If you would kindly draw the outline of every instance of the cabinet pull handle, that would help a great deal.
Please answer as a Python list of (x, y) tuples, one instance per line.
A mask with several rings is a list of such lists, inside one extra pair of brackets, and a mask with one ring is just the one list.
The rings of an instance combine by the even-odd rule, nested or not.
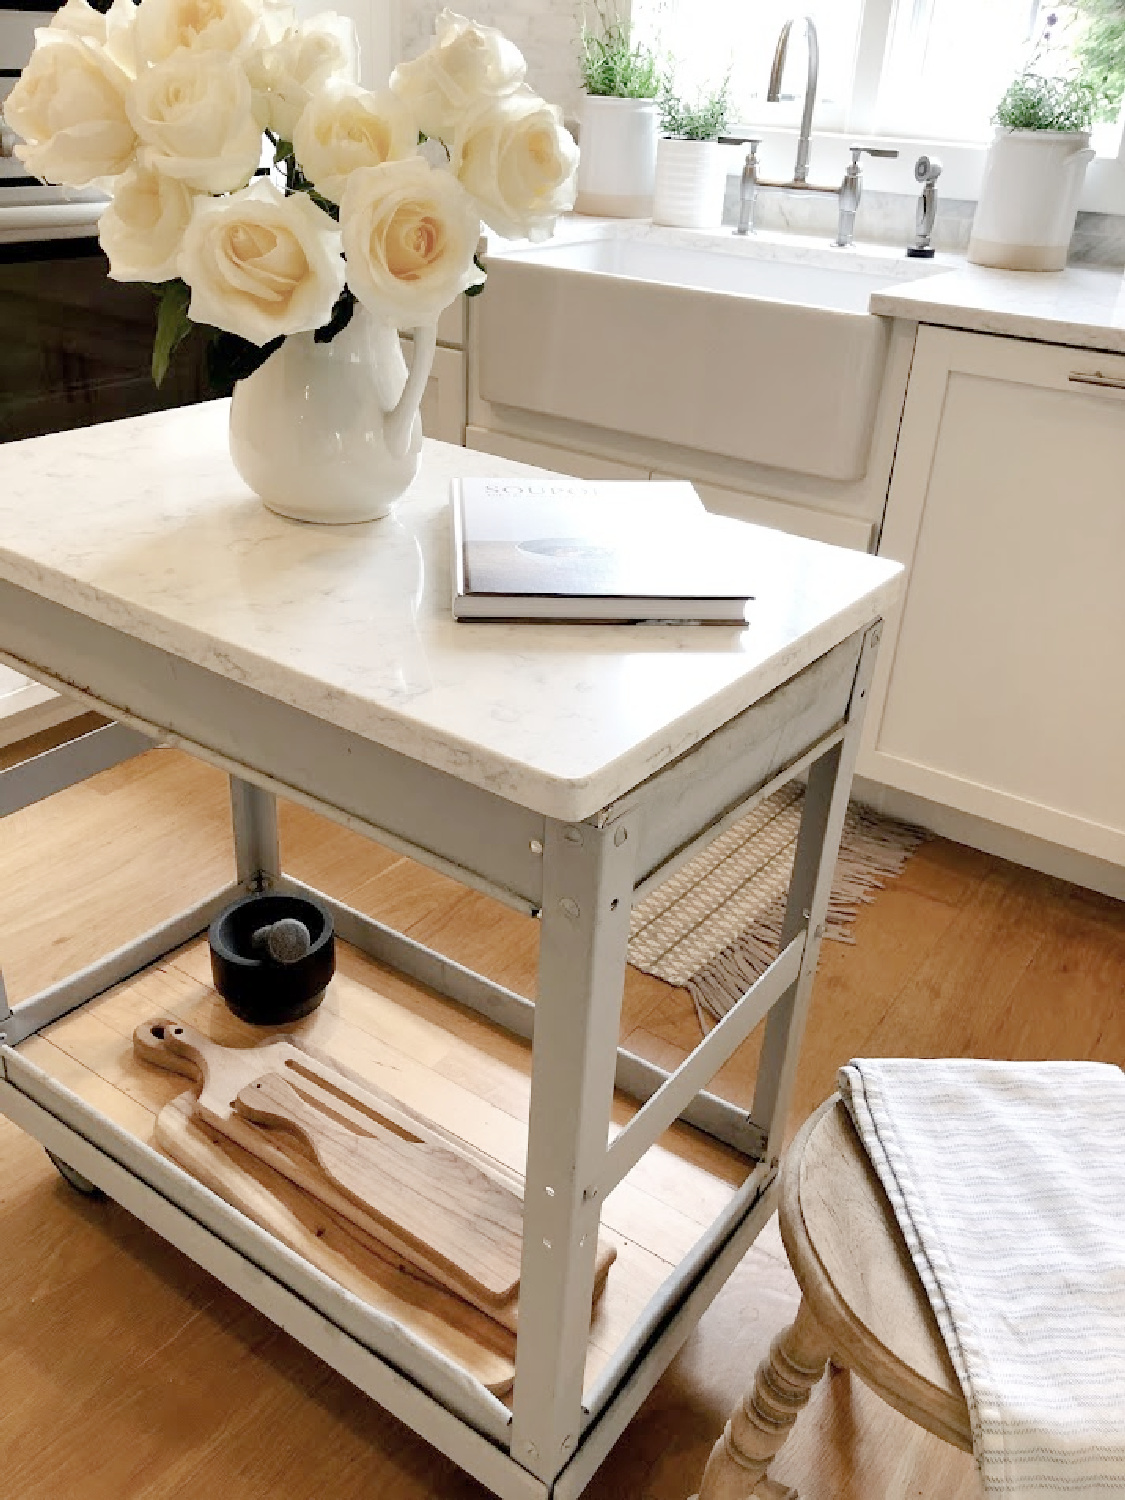
[(1104, 375), (1099, 370), (1091, 373), (1076, 372), (1072, 371), (1068, 378), (1070, 382), (1112, 389), (1125, 390), (1125, 378), (1121, 378)]

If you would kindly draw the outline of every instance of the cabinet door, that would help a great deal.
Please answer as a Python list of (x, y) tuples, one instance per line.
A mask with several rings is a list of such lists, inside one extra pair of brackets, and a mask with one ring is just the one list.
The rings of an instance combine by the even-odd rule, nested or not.
[[(429, 379), (420, 406), (423, 433), (426, 437), (461, 446), (465, 445), (466, 400), (465, 357), (460, 351), (438, 347)], [(405, 336), (401, 341), (404, 355), (409, 365), (413, 356), (413, 340)]]
[(901, 789), (1094, 856), (1125, 864), (1125, 357), (923, 327), (920, 331), (879, 552), (908, 565), (905, 599), (889, 623), (872, 696), (860, 773)]

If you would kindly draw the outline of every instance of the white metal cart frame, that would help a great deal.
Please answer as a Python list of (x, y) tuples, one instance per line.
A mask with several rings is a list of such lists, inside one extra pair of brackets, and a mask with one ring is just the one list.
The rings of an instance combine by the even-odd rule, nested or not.
[[(196, 1260), (505, 1500), (572, 1499), (582, 1490), (773, 1210), (772, 1190), (886, 597), (884, 569), (855, 620), (823, 654), (618, 798), (574, 822), (550, 817), (365, 738), (13, 583), (0, 580), (0, 659), (106, 713), (115, 723), (0, 774), (0, 818), (157, 743), (177, 746), (230, 773), (238, 881), (95, 964), (14, 1006), (0, 997), (0, 1109), (58, 1158)], [(118, 1127), (20, 1055), (19, 1042), (204, 931), (215, 913), (243, 890), (306, 890), (279, 868), (275, 797), (279, 793), (542, 919), (537, 1005), (319, 892), (333, 914), (340, 938), (532, 1042), (532, 1077), (516, 1376), (511, 1409), (450, 1360), (330, 1280), (160, 1154)], [(804, 771), (809, 782), (779, 957), (680, 1067), (671, 1074), (617, 1047), (631, 903), (772, 790)], [(643, 1311), (589, 1391), (582, 1388), (601, 1204), (648, 1148), (678, 1118), (745, 1155), (747, 1179)], [(768, 1019), (754, 1103), (749, 1115), (706, 1091), (707, 1083), (764, 1016)], [(607, 1147), (614, 1086), (643, 1106)]]

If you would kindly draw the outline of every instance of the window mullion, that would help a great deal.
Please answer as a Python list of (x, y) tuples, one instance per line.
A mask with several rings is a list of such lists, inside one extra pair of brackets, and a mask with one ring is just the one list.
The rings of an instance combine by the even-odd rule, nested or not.
[(896, 0), (865, 0), (857, 43), (850, 101), (845, 120), (845, 133), (855, 136), (871, 135), (876, 129), (878, 99), (883, 70), (888, 53), (890, 34), (894, 19)]

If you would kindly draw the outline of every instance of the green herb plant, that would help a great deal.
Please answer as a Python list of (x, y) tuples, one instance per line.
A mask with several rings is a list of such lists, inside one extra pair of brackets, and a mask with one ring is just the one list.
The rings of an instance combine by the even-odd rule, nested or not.
[(1083, 77), (1069, 78), (1048, 77), (1026, 69), (1011, 84), (1001, 100), (993, 117), (995, 123), (1006, 129), (1072, 132), (1083, 132), (1089, 130), (1099, 103), (1099, 91), (1095, 85)]
[(593, 25), (584, 16), (580, 32), (580, 70), (584, 89), (589, 95), (654, 100), (662, 90), (663, 76), (660, 60), (652, 48), (634, 38), (631, 23), (615, 18), (604, 8), (595, 8)]
[(702, 141), (715, 141), (729, 130), (731, 108), (729, 94), (729, 74), (717, 88), (700, 92), (691, 103), (675, 93), (672, 77), (667, 77), (662, 86), (659, 103), (662, 130), (667, 136)]

